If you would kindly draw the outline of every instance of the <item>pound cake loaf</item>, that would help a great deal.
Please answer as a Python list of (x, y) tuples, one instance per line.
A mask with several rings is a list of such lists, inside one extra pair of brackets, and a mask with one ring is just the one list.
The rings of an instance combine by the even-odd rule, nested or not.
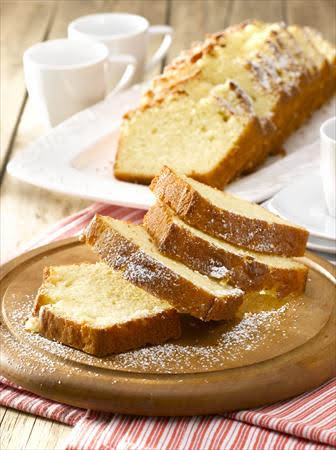
[(240, 248), (219, 240), (185, 223), (175, 215), (169, 207), (158, 201), (147, 213), (144, 218), (144, 227), (150, 235), (159, 251), (171, 258), (183, 263), (192, 269), (216, 279), (223, 280), (233, 286), (238, 287), (247, 292), (269, 291), (280, 298), (286, 297), (291, 294), (299, 294), (304, 291), (308, 269), (304, 264), (288, 258), (262, 254)]
[[(138, 182), (149, 182), (153, 177), (153, 170), (157, 173), (164, 162), (175, 168), (177, 160), (181, 173), (188, 173), (193, 167), (193, 177), (205, 183), (213, 184), (212, 180), (216, 180), (216, 185), (222, 186), (240, 174), (250, 159), (254, 159), (256, 154), (260, 154), (263, 147), (263, 136), (259, 121), (256, 119), (251, 101), (234, 81), (229, 80), (212, 88), (207, 95), (202, 97), (203, 92), (209, 88), (208, 84), (201, 81), (195, 76), (188, 85), (188, 89), (200, 98), (196, 100), (187, 94), (182, 100), (180, 92), (170, 94), (176, 99), (169, 102), (163, 114), (157, 114), (157, 108), (151, 108), (137, 119), (137, 131), (125, 139), (125, 135), (121, 134), (120, 141), (120, 152), (115, 165), (116, 175), (119, 167), (128, 165), (136, 168), (137, 172), (141, 165), (140, 175), (136, 178)], [(123, 152), (124, 140), (127, 147), (140, 148), (130, 159), (128, 151)], [(167, 127), (167, 123), (171, 123), (171, 130), (163, 135), (161, 131)], [(189, 130), (191, 126), (195, 135), (191, 146)], [(152, 154), (153, 146), (157, 147), (156, 156)], [(176, 152), (172, 148), (178, 149), (178, 159)], [(149, 134), (142, 132), (149, 129)], [(151, 129), (152, 123), (156, 126)]]
[(153, 180), (150, 186), (156, 197), (171, 208), (184, 222), (216, 238), (247, 249), (258, 252), (290, 257), (304, 255), (308, 235), (307, 231), (282, 219), (256, 204), (238, 198), (201, 183), (184, 175), (177, 173), (170, 168), (165, 166)]
[[(183, 53), (154, 80), (151, 87), (144, 95), (139, 108), (126, 114), (123, 121), (114, 169), (115, 177), (125, 180), (148, 183), (165, 163), (180, 172), (220, 189), (240, 174), (252, 171), (270, 154), (281, 150), (284, 141), (311, 113), (328, 99), (336, 88), (336, 63), (334, 53), (335, 49), (316, 32), (308, 27), (288, 26), (282, 23), (268, 24), (256, 21), (249, 21), (207, 37), (204, 43), (197, 43), (188, 51)], [(219, 97), (213, 87), (230, 85), (234, 82), (235, 90), (248, 106), (248, 117), (255, 122), (252, 140), (244, 139), (248, 135), (249, 121), (244, 124), (241, 119), (243, 108), (236, 108), (237, 96), (228, 96), (224, 89)], [(219, 119), (219, 109), (223, 109), (223, 121)], [(246, 118), (246, 107), (242, 114)]]
[(168, 302), (180, 313), (187, 313), (204, 321), (229, 319), (233, 318), (242, 301), (244, 291), (220, 283), (190, 269), (184, 265), (168, 258), (161, 254), (151, 242), (148, 235), (142, 226), (131, 224), (104, 216), (96, 215), (88, 227), (84, 235), (85, 242), (99, 255), (101, 259), (114, 269), (122, 271), (124, 279), (140, 287), (159, 298)]
[(123, 352), (150, 344), (160, 344), (170, 339), (179, 338), (181, 331), (179, 315), (168, 302), (159, 299), (130, 283), (123, 278), (120, 272), (114, 270), (103, 263), (56, 266), (45, 268), (43, 282), (36, 298), (32, 317), (28, 321), (26, 325), (27, 330), (38, 333), (48, 338), (97, 356)]

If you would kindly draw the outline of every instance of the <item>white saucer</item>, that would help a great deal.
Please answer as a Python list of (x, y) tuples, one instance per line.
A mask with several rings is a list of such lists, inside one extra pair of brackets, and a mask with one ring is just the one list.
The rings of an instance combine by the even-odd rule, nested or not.
[(308, 240), (307, 247), (309, 249), (314, 250), (325, 253), (336, 255), (336, 242), (312, 236), (310, 236)]
[(336, 241), (336, 219), (330, 216), (327, 211), (323, 192), (321, 179), (319, 173), (316, 171), (300, 178), (283, 189), (279, 192), (270, 200), (269, 204), (273, 211), (283, 218), (299, 225), (307, 229), (313, 238), (321, 238), (333, 241)]
[(326, 259), (331, 263), (334, 265), (336, 265), (336, 254), (330, 255), (332, 254), (327, 255), (321, 252), (317, 252), (315, 253), (322, 257)]
[[(336, 258), (336, 241), (328, 239), (318, 237), (310, 235), (307, 244), (308, 249), (328, 254), (329, 255), (335, 255), (331, 258)], [(266, 202), (261, 205), (266, 208), (275, 214), (280, 215), (272, 206), (272, 201), (270, 200)], [(328, 260), (329, 257), (330, 256), (324, 255)]]

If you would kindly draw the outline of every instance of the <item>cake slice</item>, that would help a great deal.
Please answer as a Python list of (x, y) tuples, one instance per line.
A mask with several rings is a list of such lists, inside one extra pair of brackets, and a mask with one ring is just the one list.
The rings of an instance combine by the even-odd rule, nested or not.
[(26, 330), (39, 333), (49, 339), (54, 340), (96, 356), (104, 356), (109, 354), (123, 352), (150, 344), (161, 344), (169, 339), (178, 338), (181, 333), (179, 316), (169, 303), (153, 296), (125, 280), (119, 272), (114, 270), (103, 263), (95, 264), (82, 264), (47, 267), (44, 272), (43, 281), (36, 298), (32, 317), (27, 321)]
[(144, 227), (150, 235), (159, 251), (171, 258), (183, 263), (192, 269), (216, 279), (224, 281), (235, 287), (239, 287), (246, 292), (255, 291), (269, 291), (281, 298), (293, 294), (299, 294), (304, 291), (308, 269), (304, 264), (288, 258), (262, 254), (240, 248), (224, 242), (210, 236), (199, 230), (188, 225), (176, 216), (171, 209), (159, 201), (148, 211), (144, 218)]
[(165, 166), (153, 180), (150, 187), (156, 197), (171, 208), (186, 223), (216, 238), (253, 251), (286, 256), (304, 256), (308, 235), (307, 231), (282, 219), (256, 204), (243, 200), (211, 187), (178, 173)]
[(179, 313), (187, 313), (204, 321), (213, 320), (231, 319), (242, 302), (243, 291), (217, 282), (192, 270), (180, 263), (170, 259), (161, 254), (150, 241), (149, 237), (142, 226), (131, 224), (104, 216), (96, 215), (87, 229), (84, 236), (86, 242), (101, 258), (105, 262), (114, 269), (122, 271), (124, 278), (159, 298), (168, 301)]
[[(144, 115), (137, 112), (129, 114), (129, 120), (124, 122), (115, 165), (115, 173), (118, 178), (126, 180), (134, 180), (134, 167), (138, 174), (136, 180), (143, 183), (149, 183), (153, 177), (153, 173), (157, 173), (164, 163), (175, 167), (177, 163), (180, 170), (184, 173), (189, 173), (200, 181), (222, 187), (242, 172), (250, 160), (254, 160), (262, 151), (264, 145), (262, 128), (256, 117), (251, 100), (236, 82), (230, 80), (209, 89), (209, 84), (201, 81), (196, 75), (190, 79), (185, 96), (177, 90), (169, 94), (171, 99), (163, 111), (160, 103), (147, 110)], [(192, 133), (195, 139), (190, 141)]]

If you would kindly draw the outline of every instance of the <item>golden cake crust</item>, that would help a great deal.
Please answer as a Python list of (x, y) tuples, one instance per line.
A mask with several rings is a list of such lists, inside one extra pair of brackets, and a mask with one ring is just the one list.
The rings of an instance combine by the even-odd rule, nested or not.
[(47, 338), (78, 349), (90, 354), (97, 356), (105, 356), (110, 354), (119, 353), (142, 347), (148, 344), (156, 345), (161, 344), (170, 339), (176, 339), (180, 337), (181, 331), (179, 315), (173, 308), (146, 318), (136, 319), (122, 324), (118, 324), (104, 329), (94, 328), (87, 325), (81, 325), (69, 319), (64, 318), (55, 314), (52, 310), (44, 306), (41, 310), (39, 317), (40, 325), (40, 334)]
[(158, 199), (172, 208), (176, 214), (189, 224), (217, 238), (254, 251), (291, 257), (304, 255), (308, 234), (306, 230), (285, 224), (269, 223), (261, 219), (253, 219), (219, 208), (202, 196), (184, 179), (180, 177), (171, 169), (166, 166), (161, 169), (160, 174), (153, 179), (150, 188)]
[(111, 228), (103, 217), (96, 215), (85, 232), (86, 243), (99, 255), (101, 259), (116, 270), (122, 270), (124, 278), (147, 291), (151, 294), (167, 301), (180, 313), (187, 313), (204, 321), (229, 319), (233, 318), (242, 301), (242, 293), (234, 293), (225, 297), (218, 298), (206, 290), (200, 288), (143, 252), (137, 245)]
[(174, 223), (172, 211), (158, 201), (147, 213), (144, 218), (144, 226), (159, 250), (164, 254), (185, 264), (192, 269), (211, 277), (218, 279), (223, 279), (232, 285), (246, 291), (275, 290), (278, 297), (285, 297), (292, 293), (299, 294), (304, 292), (308, 269), (302, 264), (292, 268), (270, 266), (251, 257), (239, 255), (214, 245), (207, 240), (193, 234), (189, 230)]
[[(33, 313), (38, 319), (39, 333), (47, 338), (75, 348), (96, 356), (105, 356), (110, 354), (119, 353), (142, 347), (148, 344), (154, 345), (163, 343), (170, 339), (176, 339), (180, 337), (181, 333), (181, 327), (179, 315), (173, 308), (157, 313), (147, 317), (134, 319), (103, 328), (94, 327), (87, 324), (82, 324), (57, 314), (48, 306), (51, 302), (42, 285), (35, 300)], [(50, 270), (48, 267), (44, 269), (43, 281), (48, 281)]]

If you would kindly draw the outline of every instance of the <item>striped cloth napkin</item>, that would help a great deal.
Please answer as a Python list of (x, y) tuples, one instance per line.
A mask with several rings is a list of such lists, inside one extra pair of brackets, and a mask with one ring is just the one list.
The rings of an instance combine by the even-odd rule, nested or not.
[[(189, 449), (198, 450), (211, 449), (215, 450), (308, 449), (330, 449), (336, 447), (336, 378), (316, 389), (291, 400), (264, 407), (217, 416), (168, 418), (162, 417), (141, 417), (102, 413), (69, 406), (45, 399), (24, 390), (4, 378), (0, 378), (0, 404), (67, 424), (73, 428), (63, 447), (68, 450), (91, 449), (141, 450), (145, 449), (176, 450)], [(145, 211), (97, 203), (82, 211), (61, 221), (47, 231), (44, 236), (30, 243), (27, 249), (46, 244), (52, 241), (79, 234), (96, 212), (117, 218), (140, 223)]]

